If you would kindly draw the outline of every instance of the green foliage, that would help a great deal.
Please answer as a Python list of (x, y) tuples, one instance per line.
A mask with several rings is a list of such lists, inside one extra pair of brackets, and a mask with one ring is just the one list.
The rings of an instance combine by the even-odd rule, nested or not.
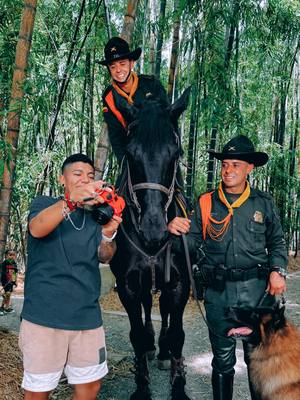
[(8, 109), (9, 98), (15, 54), (15, 50), (18, 36), (22, 2), (18, 0), (1, 0), (0, 3), (0, 99), (2, 100), (4, 109)]
[[(210, 145), (212, 128), (217, 128), (217, 148), (221, 149), (224, 143), (234, 135), (242, 133), (250, 137), (258, 149), (269, 153), (270, 159), (268, 166), (254, 171), (253, 182), (259, 188), (272, 191), (283, 212), (285, 230), (291, 239), (294, 235), (299, 187), (295, 171), (290, 175), (291, 156), (290, 142), (300, 129), (296, 110), (299, 93), (295, 64), (295, 59), (299, 64), (299, 43), (300, 21), (299, 0), (232, 0), (228, 1), (212, 0), (179, 0), (176, 12), (181, 14), (180, 50), (175, 92), (179, 94), (191, 83), (196, 93), (194, 109), (190, 106), (182, 119), (182, 140), (185, 151), (184, 162), (188, 151), (190, 120), (194, 117), (196, 138), (195, 156), (194, 197), (206, 190), (208, 157), (206, 151)], [(62, 160), (72, 152), (94, 152), (90, 142), (99, 140), (103, 124), (101, 96), (109, 81), (107, 69), (95, 63), (95, 59), (102, 59), (104, 46), (108, 36), (104, 11), (101, 7), (75, 68), (73, 64), (97, 5), (97, 0), (87, 0), (69, 68), (66, 67), (81, 3), (74, 0), (40, 0), (38, 4), (27, 79), (25, 86), (25, 104), (23, 108), (13, 203), (19, 206), (22, 226), (26, 230), (26, 214), (30, 201), (37, 193), (39, 185), (44, 183), (44, 193), (59, 194), (60, 188), (56, 182)], [(19, 0), (0, 0), (0, 132), (5, 130), (6, 122), (1, 117), (7, 115), (16, 44), (23, 2)], [(143, 73), (149, 73), (150, 34), (151, 28), (156, 36), (159, 28), (158, 17), (160, 2), (156, 0), (155, 20), (150, 22), (149, 0), (140, 0), (131, 47), (143, 46), (143, 53), (139, 68), (143, 65)], [(174, 0), (167, 0), (166, 17), (163, 27), (164, 39), (162, 51), (161, 80), (166, 88), (168, 81), (174, 17)], [(109, 9), (112, 35), (120, 35), (128, 0), (106, 0)], [(52, 122), (64, 74), (70, 74), (70, 82), (57, 120), (53, 149), (47, 147), (50, 127)], [(9, 159), (10, 150), (2, 139), (0, 143), (0, 176), (5, 161)], [(114, 159), (110, 155), (108, 176), (112, 181), (115, 177)], [(215, 168), (213, 182), (219, 181), (219, 171)], [(12, 230), (16, 231), (17, 218), (14, 210), (13, 215), (14, 226)], [(50, 167), (50, 176), (44, 177), (45, 166)], [(279, 139), (280, 128), (283, 133), (283, 144)], [(230, 32), (234, 40), (230, 45)]]

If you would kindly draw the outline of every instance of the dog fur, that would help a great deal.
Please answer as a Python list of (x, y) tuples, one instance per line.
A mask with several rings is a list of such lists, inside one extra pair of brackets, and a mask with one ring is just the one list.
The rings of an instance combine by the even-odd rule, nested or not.
[(264, 313), (259, 312), (258, 317), (258, 325), (260, 336), (260, 343), (252, 352), (250, 358), (250, 371), (251, 379), (256, 390), (263, 400), (300, 400), (300, 332), (296, 326), (286, 320), (284, 316), (284, 307), (280, 307), (279, 303), (272, 312)]

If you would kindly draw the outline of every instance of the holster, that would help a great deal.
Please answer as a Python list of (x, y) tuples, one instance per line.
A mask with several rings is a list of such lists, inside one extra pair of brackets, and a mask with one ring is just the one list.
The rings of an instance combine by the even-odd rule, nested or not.
[(193, 274), (196, 288), (197, 292), (197, 297), (199, 300), (203, 300), (206, 287), (211, 287), (216, 290), (221, 292), (224, 290), (227, 277), (227, 271), (225, 267), (221, 264), (217, 266), (213, 265), (205, 264), (198, 265), (193, 265)]
[(199, 300), (203, 300), (204, 298), (205, 289), (213, 284), (215, 277), (215, 266), (210, 265), (206, 264), (202, 264), (198, 265), (196, 264), (194, 265), (193, 266), (193, 276), (195, 283), (197, 295), (197, 299)]

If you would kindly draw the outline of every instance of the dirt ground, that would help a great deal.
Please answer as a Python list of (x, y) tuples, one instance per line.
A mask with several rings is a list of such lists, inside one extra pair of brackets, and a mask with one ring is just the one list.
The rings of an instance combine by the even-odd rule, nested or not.
[[(109, 373), (105, 378), (99, 400), (127, 400), (134, 389), (134, 381), (130, 368), (132, 367), (133, 353), (128, 337), (129, 327), (128, 319), (116, 293), (112, 291), (100, 300), (102, 306), (108, 353)], [(188, 394), (192, 400), (208, 400), (212, 398), (210, 383), (210, 368), (211, 356), (207, 329), (201, 317), (196, 303), (191, 298), (184, 313), (184, 327), (186, 334), (186, 340), (184, 348), (184, 354), (187, 366), (187, 382)], [(22, 400), (23, 396), (20, 386), (22, 374), (22, 360), (18, 345), (17, 333), (19, 325), (19, 316), (22, 305), (22, 297), (23, 283), (21, 278), (13, 301), (16, 312), (0, 318), (0, 400)], [(300, 327), (299, 319), (300, 313), (300, 256), (296, 259), (290, 258), (289, 267), (290, 274), (287, 281), (288, 290), (287, 295), (287, 309), (288, 317)], [(167, 400), (169, 396), (169, 371), (159, 371), (154, 360), (150, 363), (151, 385), (154, 400)], [(246, 370), (242, 360), (242, 349), (237, 349), (238, 361), (236, 369), (234, 400), (249, 400), (246, 374)], [(71, 390), (64, 377), (59, 386), (52, 394), (51, 400), (64, 400), (71, 399)], [(154, 298), (153, 317), (155, 330), (157, 334), (160, 327), (160, 321), (158, 307), (158, 294)]]

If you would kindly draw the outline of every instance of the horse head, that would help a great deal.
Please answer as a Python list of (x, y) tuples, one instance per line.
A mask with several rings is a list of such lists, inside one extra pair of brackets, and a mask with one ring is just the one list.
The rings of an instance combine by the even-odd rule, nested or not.
[(136, 228), (143, 241), (143, 245), (148, 249), (154, 249), (161, 245), (168, 237), (167, 224), (167, 214), (168, 208), (172, 202), (179, 158), (182, 152), (178, 127), (178, 118), (187, 106), (190, 89), (187, 89), (179, 99), (169, 107), (164, 107), (159, 100), (150, 96), (141, 103), (131, 106), (119, 96), (114, 96), (118, 108), (122, 113), (129, 124), (128, 127), (129, 143), (126, 148), (126, 157), (128, 177), (128, 190), (133, 212), (136, 222)]

